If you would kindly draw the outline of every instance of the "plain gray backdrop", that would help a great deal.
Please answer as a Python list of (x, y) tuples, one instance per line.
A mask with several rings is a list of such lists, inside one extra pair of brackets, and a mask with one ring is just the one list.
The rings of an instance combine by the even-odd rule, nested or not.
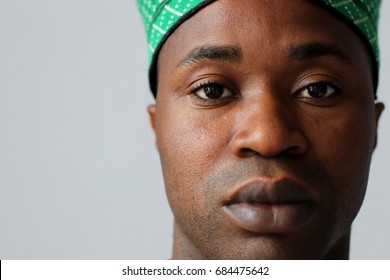
[[(146, 35), (134, 0), (0, 0), (0, 259), (165, 259), (170, 257), (173, 218), (166, 200), (158, 156), (145, 107), (154, 102), (147, 83), (147, 52)], [(388, 184), (390, 169), (390, 115), (386, 109), (380, 121), (378, 147), (374, 154), (366, 199), (353, 227), (351, 250), (351, 259), (390, 259), (390, 192)], [(378, 97), (390, 107), (390, 17), (382, 16), (380, 21), (381, 71)], [(390, 1), (383, 1), (382, 14), (390, 15)]]

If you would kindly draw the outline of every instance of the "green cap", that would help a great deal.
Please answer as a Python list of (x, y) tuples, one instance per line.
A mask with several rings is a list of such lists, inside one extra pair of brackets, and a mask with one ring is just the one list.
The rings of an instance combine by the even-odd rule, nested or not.
[[(154, 95), (156, 95), (156, 63), (159, 51), (166, 40), (180, 24), (204, 7), (217, 0), (137, 0), (138, 4), (146, 29), (148, 44), (149, 80), (151, 89)], [(378, 30), (378, 25), (379, 11), (381, 0), (311, 0), (322, 5), (339, 16), (352, 26), (360, 35), (366, 43), (373, 58), (375, 64), (374, 75), (375, 90), (376, 92), (379, 68), (379, 55), (378, 38), (377, 34)]]

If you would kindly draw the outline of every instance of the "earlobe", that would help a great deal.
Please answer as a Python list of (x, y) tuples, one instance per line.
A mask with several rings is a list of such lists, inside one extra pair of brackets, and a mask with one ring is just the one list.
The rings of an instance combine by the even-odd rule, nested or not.
[(379, 102), (375, 104), (375, 126), (376, 124), (375, 131), (375, 135), (374, 150), (376, 146), (377, 144), (377, 132), (379, 120), (381, 115), (384, 110), (385, 107), (383, 103)]

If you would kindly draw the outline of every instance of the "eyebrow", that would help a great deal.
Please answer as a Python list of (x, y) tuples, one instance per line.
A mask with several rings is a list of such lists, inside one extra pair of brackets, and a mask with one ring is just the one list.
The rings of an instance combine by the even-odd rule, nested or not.
[(241, 60), (243, 56), (241, 48), (237, 46), (221, 45), (204, 45), (195, 48), (190, 51), (179, 63), (176, 67), (185, 67), (205, 59), (224, 62), (237, 62)]
[[(178, 68), (183, 67), (191, 66), (191, 64), (196, 63), (204, 59), (226, 62), (239, 62), (243, 57), (242, 49), (238, 46), (220, 45), (203, 45), (193, 49), (181, 60), (177, 66)], [(287, 58), (288, 57), (295, 60), (311, 60), (326, 56), (332, 57), (351, 66), (355, 67), (350, 57), (335, 44), (315, 42), (314, 43), (300, 44), (289, 46), (286, 49)]]
[(326, 56), (332, 57), (345, 63), (351, 65), (355, 67), (350, 57), (336, 45), (332, 44), (324, 43), (309, 43), (307, 44), (303, 44), (295, 45), (287, 47), (287, 56), (292, 59), (299, 60), (310, 60)]

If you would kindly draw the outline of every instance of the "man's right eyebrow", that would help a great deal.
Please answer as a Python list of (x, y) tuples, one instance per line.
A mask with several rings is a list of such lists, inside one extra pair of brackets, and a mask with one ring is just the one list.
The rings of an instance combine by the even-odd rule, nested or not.
[(241, 60), (243, 56), (241, 48), (236, 46), (224, 45), (205, 45), (194, 48), (190, 51), (180, 62), (176, 67), (185, 67), (198, 62), (204, 59), (215, 60), (213, 61), (230, 62), (237, 62)]

